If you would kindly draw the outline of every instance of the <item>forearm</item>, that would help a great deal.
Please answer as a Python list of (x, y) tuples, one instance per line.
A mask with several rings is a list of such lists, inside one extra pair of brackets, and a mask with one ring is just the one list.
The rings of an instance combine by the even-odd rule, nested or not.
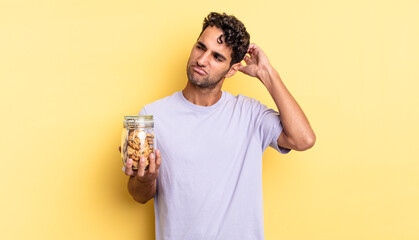
[(136, 201), (143, 204), (153, 198), (156, 192), (156, 180), (145, 183), (143, 183), (139, 181), (133, 176), (132, 175), (129, 179), (128, 184), (128, 190), (130, 194), (133, 198)]
[(283, 126), (283, 130), (296, 149), (303, 150), (310, 148), (315, 143), (315, 135), (304, 112), (283, 83), (277, 71), (272, 66), (267, 66), (259, 78), (266, 87), (273, 99), (280, 113)]

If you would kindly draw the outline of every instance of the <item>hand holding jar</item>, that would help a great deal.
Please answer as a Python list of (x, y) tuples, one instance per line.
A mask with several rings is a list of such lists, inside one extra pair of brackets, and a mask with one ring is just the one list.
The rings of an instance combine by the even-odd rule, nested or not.
[(141, 157), (139, 163), (138, 169), (137, 170), (133, 170), (132, 166), (134, 161), (132, 159), (128, 159), (128, 160), (125, 166), (125, 174), (129, 176), (133, 176), (137, 178), (140, 182), (149, 182), (155, 180), (157, 177), (159, 172), (159, 168), (161, 163), (161, 158), (160, 151), (156, 149), (156, 153), (157, 154), (151, 153), (149, 158), (150, 159), (147, 171), (146, 166), (145, 157)]
[(152, 180), (156, 178), (158, 174), (158, 169), (161, 162), (160, 152), (155, 149), (154, 124), (153, 116), (149, 115), (138, 115), (136, 116), (125, 116), (124, 127), (122, 132), (120, 152), (121, 152), (122, 160), (125, 167), (125, 174), (131, 176), (137, 176), (142, 178), (138, 180)]

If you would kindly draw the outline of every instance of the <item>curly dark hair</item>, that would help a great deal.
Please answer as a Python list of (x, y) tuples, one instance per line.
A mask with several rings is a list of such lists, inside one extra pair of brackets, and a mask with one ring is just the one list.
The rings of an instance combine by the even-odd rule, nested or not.
[(224, 32), (217, 40), (218, 43), (223, 43), (222, 37), (224, 37), (227, 46), (232, 48), (231, 61), (230, 66), (243, 60), (244, 57), (247, 52), (250, 42), (250, 36), (242, 22), (232, 15), (228, 15), (225, 13), (219, 14), (221, 13), (212, 12), (204, 19), (203, 26), (200, 36), (208, 26), (214, 26), (218, 28)]

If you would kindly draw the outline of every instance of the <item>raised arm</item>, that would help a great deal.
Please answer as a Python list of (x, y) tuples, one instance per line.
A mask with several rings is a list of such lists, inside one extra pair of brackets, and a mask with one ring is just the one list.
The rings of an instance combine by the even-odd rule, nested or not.
[(316, 138), (315, 134), (309, 123), (309, 122), (303, 111), (296, 101), (287, 89), (285, 85), (282, 81), (278, 73), (271, 65), (265, 53), (256, 44), (252, 43), (249, 47), (248, 54), (244, 59), (246, 66), (242, 65), (238, 70), (250, 76), (258, 78), (265, 86), (273, 99), (281, 116), (281, 120), (283, 125), (283, 131), (280, 135), (277, 142), (279, 146), (286, 148), (302, 151), (309, 149), (314, 145)]

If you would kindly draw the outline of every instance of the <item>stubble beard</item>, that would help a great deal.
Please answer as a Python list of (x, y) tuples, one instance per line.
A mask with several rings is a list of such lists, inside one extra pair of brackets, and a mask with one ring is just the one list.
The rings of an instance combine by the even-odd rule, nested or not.
[[(199, 80), (199, 79), (194, 77), (193, 74), (193, 70), (188, 65), (187, 71), (187, 75), (189, 82), (195, 86), (196, 86), (203, 89), (214, 89), (220, 82), (223, 78), (224, 77), (221, 77), (215, 81), (212, 81), (208, 75), (200, 81)], [(224, 76), (227, 72), (226, 73), (222, 75)]]

